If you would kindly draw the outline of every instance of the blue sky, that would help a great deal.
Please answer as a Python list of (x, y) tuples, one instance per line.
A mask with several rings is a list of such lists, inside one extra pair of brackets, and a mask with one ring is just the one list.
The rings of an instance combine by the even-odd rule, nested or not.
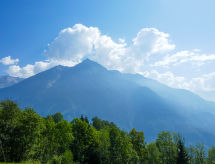
[[(107, 1), (95, 0), (88, 1), (84, 0), (37, 0), (33, 1), (25, 0), (0, 0), (0, 75), (7, 74), (22, 77), (28, 77), (58, 64), (69, 65), (73, 65), (79, 62), (84, 58), (89, 57), (103, 65), (109, 69), (117, 69), (123, 72), (139, 73), (143, 75), (160, 81), (172, 87), (188, 89), (204, 96), (206, 92), (215, 93), (214, 84), (215, 80), (214, 59), (215, 49), (214, 45), (215, 41), (215, 24), (214, 20), (215, 12), (214, 8), (215, 4), (215, 0), (125, 0), (109, 0)], [(92, 43), (81, 43), (77, 42), (81, 37), (88, 38), (98, 37), (97, 41)], [(104, 36), (109, 37), (109, 47), (99, 44), (102, 43), (106, 44)], [(87, 51), (75, 51), (78, 46)], [(91, 45), (98, 48), (93, 51), (90, 47)], [(119, 63), (118, 58), (126, 62)], [(61, 39), (55, 41), (56, 36)], [(65, 63), (65, 60), (70, 61), (70, 63)], [(60, 58), (57, 52), (61, 52)], [(90, 57), (93, 53), (98, 54)], [(90, 30), (94, 35), (89, 34)], [(77, 24), (81, 26), (74, 26)], [(89, 30), (91, 26), (93, 29)], [(67, 40), (60, 38), (67, 38)], [(136, 38), (136, 45), (134, 41)]]

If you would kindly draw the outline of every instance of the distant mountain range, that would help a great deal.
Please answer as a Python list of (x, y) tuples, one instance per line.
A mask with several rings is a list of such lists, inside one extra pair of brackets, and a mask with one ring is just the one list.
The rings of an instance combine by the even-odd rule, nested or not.
[(174, 89), (155, 81), (136, 74), (124, 74), (117, 71), (110, 71), (95, 62), (88, 59), (73, 67), (58, 66), (38, 74), (22, 81), (10, 87), (0, 89), (0, 100), (7, 99), (12, 99), (23, 107), (31, 105), (36, 111), (45, 116), (57, 112), (61, 112), (69, 120), (82, 114), (86, 115), (90, 118), (97, 116), (103, 119), (115, 122), (119, 126), (127, 130), (133, 127), (139, 130), (143, 130), (147, 139), (151, 140), (156, 138), (156, 136), (161, 130), (178, 132), (185, 136), (188, 144), (190, 143), (201, 142), (210, 145), (214, 144), (215, 132), (215, 103), (209, 102), (204, 100), (200, 97), (186, 90)]
[(23, 80), (22, 78), (8, 76), (6, 75), (4, 76), (0, 76), (0, 88), (3, 88), (11, 86)]

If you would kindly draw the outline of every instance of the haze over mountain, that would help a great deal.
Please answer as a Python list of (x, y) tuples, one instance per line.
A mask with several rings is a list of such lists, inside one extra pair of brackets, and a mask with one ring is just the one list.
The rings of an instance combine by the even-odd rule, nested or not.
[(22, 106), (26, 106), (31, 105), (36, 111), (45, 116), (46, 115), (61, 112), (69, 120), (74, 117), (78, 117), (82, 114), (85, 114), (91, 118), (97, 116), (106, 120), (113, 121), (118, 125), (126, 130), (134, 127), (139, 130), (143, 130), (146, 137), (151, 140), (155, 138), (158, 132), (165, 130), (175, 131), (183, 134), (187, 139), (188, 143), (202, 142), (208, 145), (213, 144), (215, 135), (215, 104), (204, 100), (198, 96), (188, 91), (170, 88), (158, 82), (136, 74), (123, 74), (117, 71), (110, 71), (95, 62), (88, 59), (73, 67), (58, 66), (26, 79), (10, 87), (1, 89), (0, 92), (0, 100), (7, 99), (12, 99)]
[(198, 91), (200, 92), (196, 93), (206, 100), (215, 102), (215, 91)]
[(6, 76), (0, 76), (0, 88), (3, 88), (11, 86), (23, 80), (22, 78), (15, 77), (4, 75)]

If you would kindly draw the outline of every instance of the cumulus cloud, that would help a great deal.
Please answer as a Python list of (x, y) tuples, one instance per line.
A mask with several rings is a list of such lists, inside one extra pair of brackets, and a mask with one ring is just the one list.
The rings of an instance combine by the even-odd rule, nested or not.
[(64, 60), (70, 61), (73, 63), (77, 63), (82, 61), (84, 57), (91, 53), (93, 49), (94, 43), (100, 36), (100, 32), (97, 28), (93, 27), (89, 27), (89, 28), (85, 26), (80, 24), (76, 24), (71, 28), (63, 29), (54, 40), (52, 43), (50, 43), (46, 51), (45, 50), (45, 55), (51, 60), (66, 61)]
[(15, 77), (26, 78), (34, 75), (40, 72), (48, 69), (54, 66), (54, 64), (48, 62), (44, 62), (40, 61), (41, 62), (35, 62), (33, 65), (29, 64), (25, 65), (27, 66), (21, 67), (17, 65), (14, 65), (10, 66), (6, 72), (11, 76)]
[[(47, 61), (36, 62), (33, 64), (29, 64), (23, 67), (15, 65), (11, 66), (7, 71), (10, 75), (14, 76), (23, 77), (29, 77), (39, 72), (60, 64), (66, 66), (73, 66), (87, 58), (89, 58), (101, 64), (109, 69), (115, 69), (124, 72), (128, 72), (133, 73), (138, 72), (143, 65), (147, 58), (152, 55), (159, 54), (173, 50), (175, 47), (175, 45), (170, 43), (168, 39), (169, 35), (154, 28), (145, 28), (139, 31), (136, 37), (132, 41), (129, 46), (123, 38), (119, 38), (118, 42), (113, 41), (111, 37), (103, 34), (100, 31), (97, 27), (87, 27), (81, 24), (75, 24), (72, 28), (68, 28), (61, 30), (57, 37), (50, 43), (44, 53), (47, 58)], [(38, 63), (43, 63), (43, 66), (38, 66)]]
[[(61, 31), (51, 44), (49, 44), (48, 49), (44, 52), (50, 61), (55, 60), (61, 61), (66, 60), (71, 62), (71, 65), (81, 62), (84, 58), (89, 58), (101, 64), (109, 69), (116, 69), (121, 71), (132, 72), (135, 70), (134, 66), (137, 67), (143, 64), (145, 59), (149, 56), (156, 53), (162, 53), (170, 51), (175, 48), (175, 44), (170, 44), (168, 39), (169, 35), (165, 33), (161, 32), (154, 28), (145, 28), (139, 31), (136, 37), (135, 37), (130, 45), (127, 45), (124, 39), (119, 38), (119, 42), (113, 41), (111, 37), (102, 34), (98, 28), (94, 27), (87, 27), (80, 24), (75, 24), (72, 28), (68, 28)], [(65, 64), (63, 61), (62, 63), (64, 66)], [(70, 66), (69, 62), (66, 63)]]
[(104, 34), (96, 27), (88, 27), (81, 24), (77, 24), (72, 27), (61, 30), (57, 36), (48, 46), (46, 50), (44, 50), (44, 54), (48, 59), (45, 61), (41, 61), (21, 67), (17, 64), (19, 60), (17, 59), (11, 59), (11, 57), (6, 57), (0, 60), (1, 63), (6, 63), (10, 65), (7, 73), (12, 76), (27, 78), (40, 72), (48, 69), (57, 65), (73, 66), (88, 58), (99, 63), (108, 69), (117, 70), (128, 73), (138, 73), (161, 82), (175, 88), (182, 88), (194, 91), (200, 88), (203, 90), (215, 90), (214, 86), (215, 78), (214, 73), (207, 72), (213, 68), (214, 68), (215, 54), (207, 54), (201, 53), (201, 51), (197, 49), (193, 50), (175, 51), (175, 45), (171, 42), (169, 34), (160, 31), (154, 28), (142, 28), (133, 39), (129, 43), (125, 39), (119, 38), (116, 42), (109, 36)]
[(0, 63), (2, 63), (4, 65), (10, 65), (17, 64), (19, 61), (19, 59), (12, 59), (11, 56), (6, 56), (8, 57), (3, 57), (5, 58), (0, 59)]
[(169, 38), (169, 34), (162, 32), (154, 28), (143, 28), (143, 29), (139, 31), (137, 35), (133, 40), (133, 45), (131, 45), (131, 49), (133, 50), (134, 49), (136, 54), (137, 53), (139, 54), (143, 53), (149, 56), (153, 54), (167, 52), (172, 50), (175, 49), (175, 45), (170, 43), (168, 39)]

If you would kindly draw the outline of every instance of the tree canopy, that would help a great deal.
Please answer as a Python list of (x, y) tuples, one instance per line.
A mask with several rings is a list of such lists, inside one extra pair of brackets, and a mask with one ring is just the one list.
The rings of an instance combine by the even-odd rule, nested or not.
[(143, 131), (138, 131), (134, 128), (127, 132), (122, 130), (113, 123), (96, 117), (92, 118), (92, 121), (89, 121), (88, 117), (83, 115), (70, 121), (64, 120), (63, 116), (60, 112), (46, 117), (43, 117), (36, 113), (31, 107), (26, 107), (23, 111), (15, 102), (8, 100), (0, 102), (0, 162), (9, 162), (36, 161), (42, 163), (50, 163), (69, 164), (73, 163), (106, 164), (185, 164), (215, 164), (215, 147), (210, 147), (206, 156), (204, 145), (199, 143), (190, 147), (186, 147), (184, 138), (171, 132), (165, 131), (159, 133), (155, 142), (146, 143)]

